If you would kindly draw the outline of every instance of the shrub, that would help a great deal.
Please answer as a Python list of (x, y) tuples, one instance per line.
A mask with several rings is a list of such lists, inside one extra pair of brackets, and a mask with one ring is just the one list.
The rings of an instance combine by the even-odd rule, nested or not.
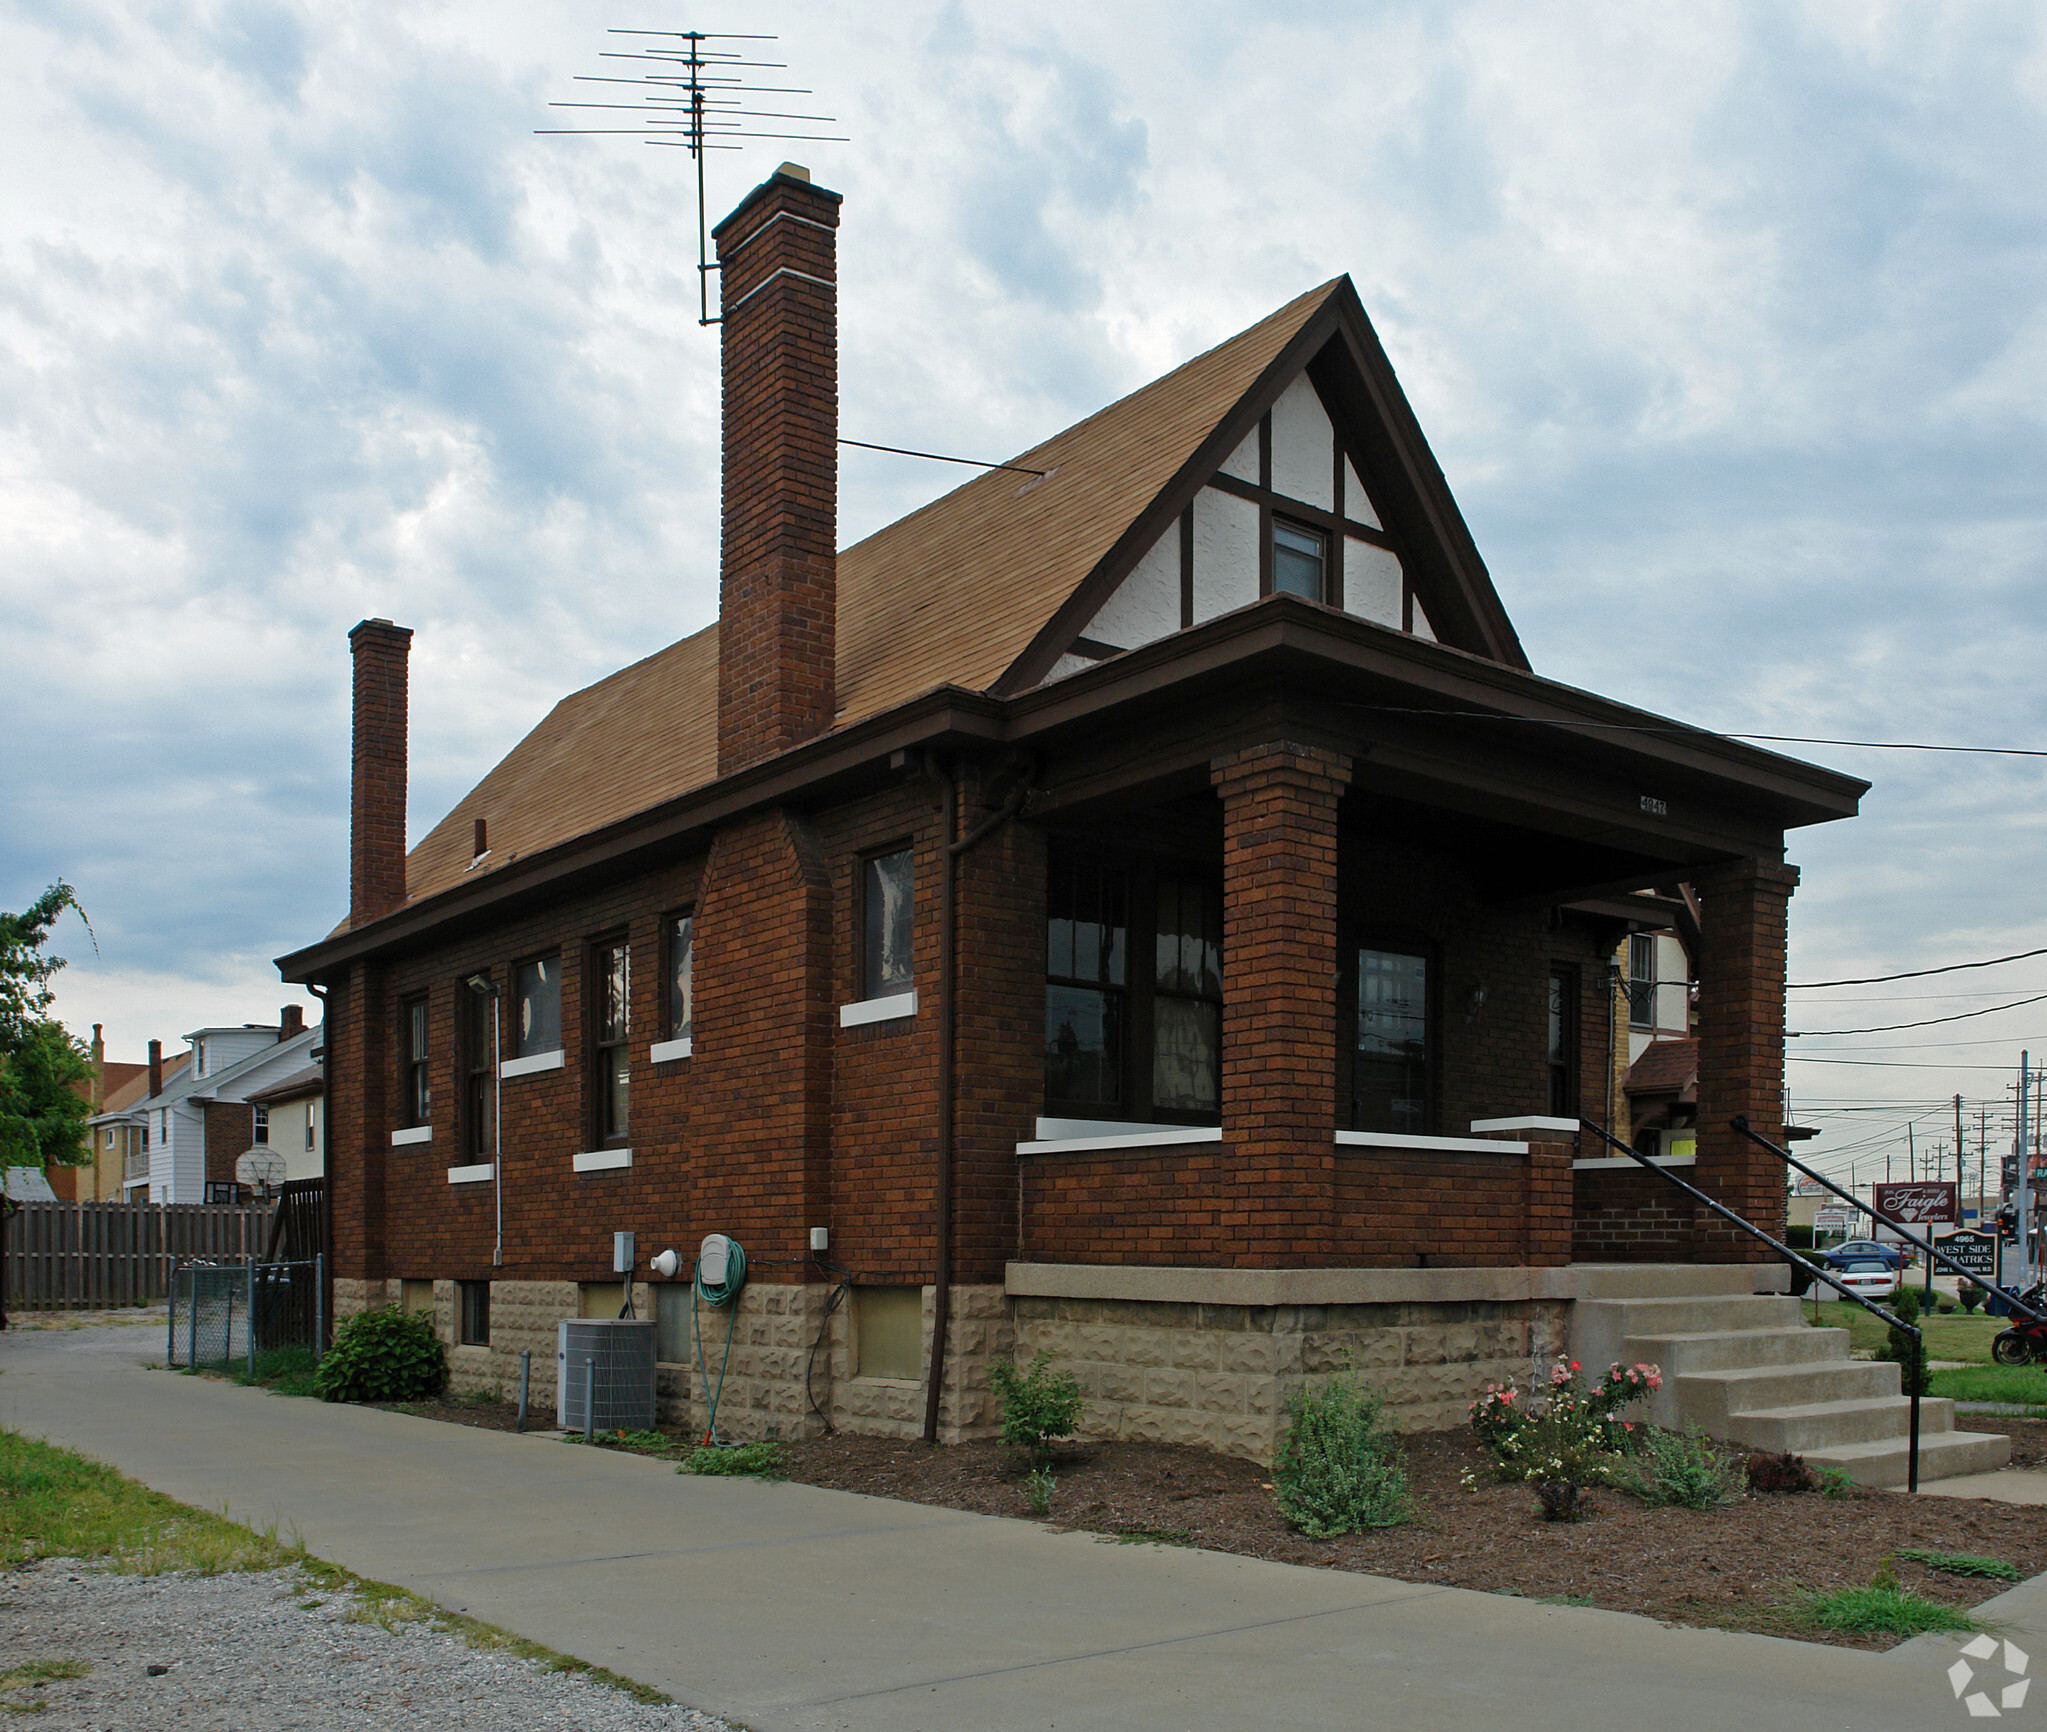
[(1974, 1282), (1964, 1281), (1958, 1286), (1958, 1299), (1964, 1311), (1973, 1315), (1983, 1300), (1984, 1293), (1981, 1287)]
[(1616, 1478), (1623, 1487), (1653, 1507), (1670, 1505), (1703, 1511), (1740, 1500), (1745, 1477), (1743, 1464), (1718, 1449), (1699, 1426), (1688, 1425), (1678, 1432), (1649, 1428), (1642, 1437), (1637, 1463)]
[[(1876, 1356), (1899, 1364), (1901, 1393), (1926, 1395), (1929, 1375), (1919, 1344), (1897, 1326), (1888, 1329), (1885, 1345)], [(1916, 1324), (1921, 1311), (1921, 1296), (1918, 1289), (1905, 1284), (1890, 1302), (1889, 1309), (1906, 1324)]]
[(1757, 1452), (1747, 1457), (1746, 1478), (1749, 1491), (1763, 1494), (1800, 1493), (1820, 1489), (1821, 1477), (1796, 1454)]
[(1049, 1463), (1053, 1441), (1071, 1436), (1079, 1426), (1085, 1404), (1082, 1387), (1072, 1374), (1052, 1371), (1048, 1355), (1040, 1352), (1023, 1372), (1010, 1360), (996, 1360), (990, 1370), (990, 1382), (1003, 1405), (1000, 1436), (1004, 1445), (1026, 1452), (1033, 1463), (1041, 1467)]
[(1380, 1395), (1347, 1374), (1295, 1393), (1287, 1403), (1288, 1426), (1273, 1470), (1277, 1505), (1289, 1524), (1314, 1539), (1402, 1524), (1414, 1515), (1404, 1456), (1386, 1420)]
[(1549, 1394), (1538, 1412), (1532, 1412), (1514, 1388), (1491, 1385), (1469, 1408), (1474, 1434), (1493, 1457), (1499, 1479), (1534, 1483), (1546, 1519), (1574, 1519), (1587, 1509), (1581, 1498), (1585, 1486), (1607, 1480), (1618, 1458), (1634, 1448), (1638, 1426), (1618, 1418), (1621, 1411), (1661, 1387), (1660, 1368), (1642, 1362), (1629, 1367), (1614, 1363), (1594, 1386), (1582, 1389), (1576, 1380), (1580, 1365), (1560, 1354), (1549, 1369)]
[(780, 1443), (773, 1440), (761, 1440), (732, 1448), (699, 1447), (678, 1466), (677, 1472), (711, 1476), (753, 1476), (769, 1479), (784, 1477)]
[(402, 1401), (437, 1397), (446, 1387), (448, 1372), (445, 1352), (428, 1316), (388, 1306), (357, 1313), (341, 1324), (315, 1378), (319, 1394), (328, 1401)]
[(1851, 1474), (1841, 1468), (1829, 1466), (1820, 1470), (1820, 1488), (1822, 1496), (1833, 1501), (1847, 1500), (1856, 1494), (1858, 1486)]

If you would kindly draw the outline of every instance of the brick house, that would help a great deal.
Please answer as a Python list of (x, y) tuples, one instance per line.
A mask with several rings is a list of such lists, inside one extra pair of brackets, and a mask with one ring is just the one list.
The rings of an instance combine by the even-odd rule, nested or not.
[[(405, 845), (408, 630), (379, 619), (355, 627), (351, 903), (347, 922), (279, 965), (324, 992), (336, 1312), (389, 1300), (435, 1306), (462, 1382), (503, 1386), (524, 1347), (549, 1364), (558, 1317), (615, 1313), (614, 1232), (636, 1234), (635, 1304), (659, 1320), (669, 1418), (703, 1411), (689, 1362), (690, 1265), (702, 1234), (729, 1232), (749, 1255), (720, 1427), (734, 1437), (836, 1426), (955, 1439), (989, 1427), (989, 1359), (1043, 1348), (1084, 1373), (1098, 1429), (1266, 1452), (1288, 1382), (1351, 1351), (1411, 1426), (1452, 1422), (1475, 1387), (1559, 1346), (1596, 1265), (1721, 1266), (1715, 1292), (1770, 1285), (1754, 1246), (1573, 1137), (1579, 1113), (1603, 1118), (1614, 1039), (1609, 961), (1629, 933), (1671, 928), (1677, 884), (1697, 890), (1699, 1183), (1765, 1226), (1782, 1222), (1784, 1177), (1726, 1126), (1780, 1123), (1788, 829), (1852, 815), (1866, 784), (1559, 684), (1534, 673), (1349, 279), (1328, 282), (1183, 367), (842, 553), (836, 544), (836, 248), (840, 200), (786, 164), (721, 223), (724, 507), (720, 620), (565, 700), (408, 853)], [(683, 1253), (672, 1283), (646, 1268), (664, 1247)]]

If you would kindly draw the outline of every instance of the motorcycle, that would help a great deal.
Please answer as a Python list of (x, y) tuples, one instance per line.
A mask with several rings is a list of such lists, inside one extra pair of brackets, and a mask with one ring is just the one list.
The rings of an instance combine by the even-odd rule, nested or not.
[[(2006, 1366), (2019, 1366), (2031, 1363), (2047, 1363), (2047, 1322), (2019, 1316), (2011, 1326), (2001, 1331), (1992, 1339), (1991, 1352), (1995, 1363)], [(2037, 1310), (2047, 1309), (2047, 1280), (2043, 1280), (2018, 1296), (2025, 1304)]]

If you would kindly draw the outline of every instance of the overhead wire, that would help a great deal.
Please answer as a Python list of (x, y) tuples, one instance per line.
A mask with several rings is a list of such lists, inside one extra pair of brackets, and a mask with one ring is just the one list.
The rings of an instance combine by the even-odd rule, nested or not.
[(1787, 1031), (1786, 1039), (1806, 1038), (1810, 1036), (1855, 1035), (1882, 1032), (1892, 1032), (1932, 1026), (1994, 1014), (2047, 1000), (2047, 992), (2002, 1005), (1992, 1006), (1909, 1023), (1834, 1030)]

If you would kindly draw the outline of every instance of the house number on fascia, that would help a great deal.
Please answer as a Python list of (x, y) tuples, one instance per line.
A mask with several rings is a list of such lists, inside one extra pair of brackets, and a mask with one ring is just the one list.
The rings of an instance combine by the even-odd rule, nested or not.
[(1639, 798), (1641, 811), (1650, 815), (1667, 816), (1667, 805), (1665, 800), (1642, 794)]

